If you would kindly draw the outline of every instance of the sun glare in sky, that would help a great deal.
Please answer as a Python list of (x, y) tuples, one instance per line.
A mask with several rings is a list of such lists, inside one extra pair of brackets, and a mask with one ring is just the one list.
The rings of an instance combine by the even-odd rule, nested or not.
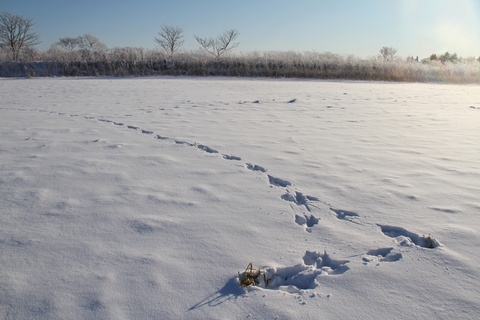
[[(411, 35), (416, 35), (413, 45), (423, 51), (431, 49), (432, 53), (458, 52), (464, 55), (479, 55), (480, 27), (480, 8), (479, 1), (475, 0), (443, 1), (439, 1), (435, 4), (426, 7), (422, 1), (412, 0), (403, 0), (401, 3), (402, 25), (401, 27)], [(436, 51), (432, 51), (434, 47)]]

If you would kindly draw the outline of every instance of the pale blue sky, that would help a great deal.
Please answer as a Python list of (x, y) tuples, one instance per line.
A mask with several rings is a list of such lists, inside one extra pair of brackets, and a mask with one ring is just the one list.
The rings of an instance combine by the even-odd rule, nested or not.
[(235, 0), (60, 0), (0, 0), (0, 10), (33, 18), (36, 22), (35, 29), (41, 36), (41, 49), (46, 49), (60, 38), (66, 36), (76, 37), (85, 33), (93, 34), (110, 47), (129, 46), (152, 48), (156, 46), (154, 39), (163, 24), (182, 27), (185, 32), (184, 48), (188, 50), (200, 47), (193, 38), (194, 34), (202, 37), (215, 36), (227, 29), (234, 28), (240, 32), (240, 46), (235, 50), (246, 52), (256, 50), (262, 51), (277, 50), (314, 51), (353, 54), (360, 57), (376, 56), (383, 45), (397, 48), (399, 56), (427, 57), (432, 53), (455, 52), (461, 56), (480, 56), (480, 0)]

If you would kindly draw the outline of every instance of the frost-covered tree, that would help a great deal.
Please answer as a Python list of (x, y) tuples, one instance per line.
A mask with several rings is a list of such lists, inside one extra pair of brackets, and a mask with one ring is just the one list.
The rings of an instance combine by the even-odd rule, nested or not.
[(80, 51), (81, 56), (84, 61), (98, 61), (105, 60), (108, 49), (108, 47), (96, 37), (91, 34), (87, 33), (82, 36), (78, 37), (78, 44)]
[(155, 41), (163, 48), (168, 55), (172, 58), (177, 51), (181, 48), (184, 42), (183, 37), (183, 29), (180, 27), (169, 26), (163, 25), (162, 27), (162, 31), (158, 33), (159, 38), (155, 37)]
[(214, 55), (218, 60), (222, 54), (235, 48), (239, 46), (239, 42), (234, 42), (240, 34), (237, 30), (233, 29), (225, 31), (221, 34), (214, 38), (202, 38), (198, 36), (194, 36), (198, 43), (209, 53)]
[(23, 16), (11, 14), (7, 12), (2, 12), (0, 15), (0, 43), (11, 51), (12, 58), (15, 62), (19, 60), (21, 51), (30, 47), (32, 47), (40, 43), (38, 34), (32, 31), (34, 24), (33, 19), (25, 18)]
[(438, 59), (442, 62), (444, 63), (448, 61), (449, 62), (456, 63), (458, 61), (458, 57), (456, 53), (453, 54), (453, 55), (448, 52), (445, 52), (445, 54), (441, 55)]
[(145, 59), (145, 49), (141, 47), (116, 47), (112, 49), (111, 49), (109, 54), (111, 62), (112, 61), (131, 61), (129, 62), (144, 61)]
[(389, 61), (393, 60), (398, 50), (392, 47), (383, 47), (380, 49), (380, 53), (384, 60)]
[(51, 44), (49, 49), (46, 52), (45, 57), (46, 55), (47, 60), (51, 60), (56, 62), (64, 60), (66, 60), (66, 53), (65, 51), (61, 49), (59, 45), (55, 43), (56, 44)]

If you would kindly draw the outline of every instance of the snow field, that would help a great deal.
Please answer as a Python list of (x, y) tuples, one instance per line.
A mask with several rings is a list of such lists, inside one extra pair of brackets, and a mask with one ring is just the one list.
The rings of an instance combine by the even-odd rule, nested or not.
[[(71, 318), (127, 319), (136, 318), (254, 318), (421, 318), (468, 319), (479, 312), (480, 293), (473, 279), (478, 278), (480, 186), (479, 147), (480, 92), (475, 85), (452, 85), (205, 78), (149, 78), (145, 79), (0, 79), (1, 181), (2, 222), (0, 228), (0, 315), (6, 318), (66, 319)], [(266, 288), (240, 288), (236, 271), (243, 271), (249, 262), (270, 272), (272, 279)]]

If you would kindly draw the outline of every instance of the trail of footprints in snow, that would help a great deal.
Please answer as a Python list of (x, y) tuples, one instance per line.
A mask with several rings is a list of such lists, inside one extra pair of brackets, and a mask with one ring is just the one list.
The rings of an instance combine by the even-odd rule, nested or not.
[[(279, 187), (286, 188), (286, 193), (281, 196), (281, 199), (292, 203), (300, 207), (304, 207), (307, 212), (302, 215), (295, 214), (295, 221), (298, 225), (305, 226), (310, 233), (312, 227), (318, 224), (320, 219), (311, 214), (311, 207), (315, 207), (316, 202), (328, 205), (330, 210), (337, 219), (357, 223), (355, 219), (360, 217), (356, 212), (334, 208), (327, 203), (322, 201), (318, 198), (304, 194), (296, 190), (292, 191), (287, 188), (293, 186), (290, 181), (266, 174), (271, 187)], [(437, 248), (440, 244), (437, 240), (429, 236), (422, 236), (408, 231), (400, 227), (381, 225), (377, 225), (381, 230), (384, 235), (395, 239), (398, 245), (403, 246), (416, 246), (426, 248)], [(191, 146), (211, 154), (217, 154), (220, 152), (203, 144), (192, 143), (171, 138), (165, 136), (155, 135), (154, 138), (158, 140), (172, 140), (175, 144)], [(33, 111), (56, 114), (63, 116), (67, 115), (66, 113), (37, 109), (15, 108), (0, 108), (3, 110)], [(111, 123), (117, 126), (124, 126), (126, 124), (103, 118), (96, 118), (92, 116), (83, 116), (88, 120), (95, 120), (105, 123)], [(245, 165), (248, 170), (266, 173), (267, 169), (257, 164), (245, 163)], [(154, 131), (141, 129), (137, 126), (131, 125), (126, 125), (126, 128), (148, 135), (153, 135)], [(241, 161), (240, 157), (232, 155), (222, 154), (222, 157), (226, 160)], [(69, 114), (70, 117), (78, 117), (78, 114)], [(370, 253), (376, 253), (377, 251), (371, 249)], [(386, 257), (387, 255), (378, 254), (378, 256)], [(295, 98), (288, 103), (296, 102)], [(378, 249), (380, 253), (385, 252)], [(388, 258), (384, 261), (391, 261)]]
[[(315, 206), (313, 202), (322, 202), (319, 198), (307, 195), (295, 190), (293, 193), (288, 189), (286, 189), (286, 193), (280, 197), (284, 200), (293, 203), (299, 206), (304, 206), (308, 213), (301, 214), (295, 214), (295, 223), (304, 227), (306, 231), (310, 233), (312, 230), (311, 228), (318, 224), (320, 219), (311, 214), (311, 206)], [(205, 145), (174, 139), (166, 136), (156, 135), (153, 137), (158, 140), (169, 140), (179, 145), (185, 145), (193, 147), (211, 154), (215, 154), (219, 153), (217, 150)], [(353, 218), (360, 216), (356, 213), (351, 211), (337, 209), (330, 207), (331, 212), (339, 219), (354, 222)], [(291, 187), (292, 183), (290, 181), (267, 174), (267, 176), (269, 183), (272, 187), (280, 187), (284, 188)], [(266, 173), (267, 169), (257, 164), (245, 163), (245, 165), (248, 170)], [(141, 132), (143, 134), (153, 135), (154, 131), (140, 129), (138, 126), (130, 125), (126, 125), (127, 128)], [(222, 157), (226, 160), (241, 161), (240, 157), (234, 155), (222, 154)], [(118, 126), (122, 126), (125, 124), (102, 118), (99, 118), (98, 121), (106, 123), (112, 123)], [(93, 120), (95, 117), (85, 117), (85, 119)]]
[[(319, 275), (339, 275), (350, 269), (346, 264), (351, 261), (345, 260), (334, 260), (326, 252), (322, 253), (315, 251), (306, 251), (302, 263), (291, 267), (275, 268), (269, 283), (268, 289), (278, 289), (294, 293), (303, 290), (316, 288), (317, 284), (315, 279)], [(257, 164), (245, 163), (246, 169), (266, 174), (271, 187), (278, 187), (285, 188), (285, 192), (280, 198), (285, 201), (290, 202), (293, 210), (294, 206), (305, 209), (305, 212), (295, 213), (294, 220), (296, 224), (303, 227), (306, 232), (311, 233), (313, 227), (319, 224), (320, 219), (311, 214), (312, 207), (317, 207), (316, 203), (321, 203), (328, 206), (333, 216), (340, 220), (360, 224), (356, 221), (360, 216), (352, 211), (337, 209), (313, 196), (306, 195), (295, 189), (290, 181), (267, 174), (267, 169)], [(377, 225), (385, 236), (392, 238), (397, 247), (408, 246), (414, 246), (433, 249), (441, 245), (437, 240), (429, 236), (421, 236), (400, 227), (384, 225)], [(378, 265), (383, 262), (399, 262), (404, 256), (393, 247), (371, 249), (362, 256), (362, 260), (365, 265), (372, 263)], [(179, 145), (186, 145), (211, 154), (219, 154), (219, 151), (202, 144), (193, 143), (155, 134), (154, 139), (172, 142)], [(122, 123), (102, 118), (97, 118), (90, 116), (83, 116), (88, 120), (95, 120), (105, 123), (110, 123), (116, 126), (122, 126), (146, 135), (153, 135), (154, 131), (141, 129), (137, 126)], [(129, 225), (135, 231), (141, 234), (155, 231), (155, 227), (141, 221), (134, 221)], [(225, 154), (221, 154), (224, 160), (241, 161), (241, 157)], [(28, 111), (27, 109), (0, 108), (6, 110), (13, 110)], [(29, 111), (48, 112), (47, 110), (32, 109)], [(72, 118), (80, 115), (70, 114)], [(63, 117), (66, 113), (57, 113)]]
[[(337, 261), (330, 258), (326, 252), (321, 253), (307, 251), (303, 259), (305, 263), (290, 267), (276, 269), (274, 282), (269, 284), (269, 288), (283, 288), (287, 285), (293, 291), (312, 288), (316, 287), (315, 277), (321, 274), (340, 274), (350, 269), (345, 265), (350, 261)], [(335, 208), (313, 196), (305, 195), (297, 190), (290, 190), (293, 185), (290, 181), (267, 174), (267, 169), (257, 164), (245, 163), (245, 167), (249, 170), (265, 173), (271, 187), (283, 187), (286, 192), (280, 198), (299, 207), (304, 207), (306, 212), (295, 214), (294, 218), (296, 224), (303, 227), (307, 233), (311, 233), (313, 227), (319, 224), (320, 219), (311, 214), (312, 207), (316, 207), (315, 203), (322, 203), (328, 206), (330, 211), (337, 219), (355, 223), (359, 223), (355, 220), (360, 217), (356, 212)], [(398, 246), (417, 246), (425, 248), (434, 248), (440, 245), (438, 241), (430, 237), (420, 236), (399, 227), (378, 225), (384, 235), (393, 238)], [(381, 262), (397, 262), (403, 258), (402, 254), (392, 247), (371, 249), (364, 254), (362, 260), (364, 264), (374, 263), (378, 266)], [(177, 144), (195, 147), (208, 153), (215, 154), (220, 152), (205, 145), (178, 140), (167, 137), (157, 135), (153, 138), (160, 140), (172, 140)], [(240, 157), (232, 155), (223, 154), (223, 159), (241, 161)], [(140, 130), (143, 134), (154, 134), (150, 130)], [(137, 126), (128, 126), (128, 128), (138, 130)], [(104, 120), (102, 122), (114, 122)]]

